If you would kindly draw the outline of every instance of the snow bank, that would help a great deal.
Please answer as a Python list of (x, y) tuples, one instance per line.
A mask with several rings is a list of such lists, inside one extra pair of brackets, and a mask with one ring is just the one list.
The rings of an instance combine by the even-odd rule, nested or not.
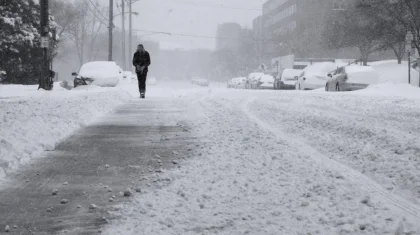
[[(402, 64), (398, 64), (397, 61), (389, 60), (391, 61), (380, 61), (369, 64), (378, 72), (380, 78), (378, 83), (389, 83), (387, 82), (396, 83), (403, 83), (408, 84), (408, 67), (407, 62), (403, 62)], [(419, 87), (419, 73), (416, 69), (411, 69), (411, 85)]]
[(420, 99), (420, 88), (411, 85), (399, 83), (393, 82), (395, 83), (386, 83), (382, 84), (372, 85), (367, 88), (362, 90), (354, 91), (354, 93), (372, 96), (373, 95), (377, 96), (398, 97)]
[(112, 110), (118, 105), (132, 97), (127, 92), (122, 89), (91, 89), (88, 87), (78, 90), (67, 90), (56, 84), (54, 91), (37, 91), (37, 86), (7, 85), (0, 85), (0, 179), (6, 176), (8, 172), (18, 168), (22, 164), (26, 163), (30, 160), (41, 156), (44, 151), (53, 150), (56, 144), (68, 136), (76, 130), (86, 125), (97, 117)]

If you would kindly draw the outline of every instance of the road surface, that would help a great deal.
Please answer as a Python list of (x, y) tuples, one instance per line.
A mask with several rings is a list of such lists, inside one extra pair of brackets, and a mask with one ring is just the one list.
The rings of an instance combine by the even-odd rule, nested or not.
[[(36, 234), (98, 234), (163, 234), (412, 234), (419, 234), (420, 206), (420, 135), (420, 99), (377, 95), (366, 93), (334, 93), (290, 91), (255, 91), (192, 87), (189, 91), (181, 89), (170, 94), (158, 94), (143, 100), (130, 102), (118, 108), (116, 112), (81, 130), (61, 144), (44, 158), (29, 165), (14, 175), (6, 188), (1, 190), (0, 226), (17, 224), (16, 234), (28, 234), (29, 229)], [(126, 198), (117, 194), (128, 187), (134, 189), (140, 187), (140, 192)], [(50, 194), (56, 187), (60, 191), (56, 197)], [(97, 204), (98, 209), (88, 209), (91, 203)], [(68, 204), (59, 204), (62, 198), (68, 199)], [(116, 196), (115, 202), (108, 202), (112, 195)]]

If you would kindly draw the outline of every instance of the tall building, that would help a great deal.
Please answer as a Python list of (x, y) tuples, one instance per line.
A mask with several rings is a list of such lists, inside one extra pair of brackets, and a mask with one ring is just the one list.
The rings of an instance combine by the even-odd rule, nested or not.
[(217, 29), (216, 36), (216, 50), (227, 49), (235, 50), (238, 49), (238, 40), (240, 40), (241, 39), (242, 29), (240, 25), (236, 23), (222, 23), (224, 24), (219, 24)]
[(268, 0), (263, 5), (263, 13), (262, 17), (263, 23), (263, 29), (266, 34), (272, 33), (277, 34), (286, 34), (304, 28), (313, 21), (320, 22), (325, 19), (325, 16), (339, 10), (344, 10), (356, 5), (356, 3), (368, 3), (375, 0), (296, 0)]

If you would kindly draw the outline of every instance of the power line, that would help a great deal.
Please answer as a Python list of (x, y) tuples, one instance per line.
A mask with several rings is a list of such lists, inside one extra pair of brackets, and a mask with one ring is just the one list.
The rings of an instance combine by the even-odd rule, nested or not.
[[(244, 40), (241, 38), (234, 38), (222, 37), (208, 36), (202, 35), (186, 34), (176, 33), (157, 31), (145, 30), (137, 29), (133, 29), (133, 31), (139, 32), (143, 32), (155, 34), (165, 34), (171, 36), (179, 36), (190, 37), (201, 38), (214, 39), (218, 39), (235, 40)], [(143, 35), (146, 36), (148, 35)]]
[(102, 19), (96, 15), (96, 12), (90, 8), (90, 7), (87, 3), (87, 8), (93, 13), (94, 17), (100, 21), (101, 23), (102, 24), (107, 25), (107, 23), (102, 20), (104, 19)]
[[(94, 7), (95, 11), (92, 10), (89, 6), (89, 4), (87, 4), (89, 9), (90, 10), (94, 13), (95, 17), (96, 17), (100, 20), (101, 20), (102, 24), (103, 23), (102, 21), (109, 21), (109, 19), (105, 16), (103, 14), (98, 7), (91, 1), (93, 0), (84, 0), (87, 1)], [(99, 13), (99, 14), (102, 18), (103, 19), (99, 19), (100, 18), (96, 16), (96, 12)]]
[(191, 5), (199, 7), (217, 8), (226, 9), (237, 10), (254, 11), (260, 11), (263, 9), (257, 8), (248, 8), (234, 7), (221, 5), (219, 6), (216, 5), (200, 4), (189, 2), (180, 2), (176, 1), (177, 4)]

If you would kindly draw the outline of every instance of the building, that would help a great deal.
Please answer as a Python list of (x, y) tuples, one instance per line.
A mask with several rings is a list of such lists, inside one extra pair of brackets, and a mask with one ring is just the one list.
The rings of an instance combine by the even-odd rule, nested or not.
[(256, 17), (253, 21), (253, 33), (255, 38), (258, 38), (259, 35), (261, 35), (262, 29), (261, 31), (262, 25), (262, 18), (263, 17), (260, 16)]
[[(369, 2), (369, 0), (282, 0), (268, 0), (263, 5), (262, 15), (255, 19), (253, 23), (253, 29), (255, 33), (262, 35), (264, 47), (263, 52), (265, 55), (273, 57), (281, 56), (293, 53), (293, 48), (287, 43), (295, 41), (309, 29), (313, 29), (320, 28), (326, 21), (328, 16), (335, 13), (349, 8), (360, 2)], [(324, 50), (319, 50), (319, 53), (315, 52), (303, 56), (327, 56)]]
[(240, 25), (236, 23), (222, 23), (224, 24), (219, 24), (217, 29), (216, 36), (216, 50), (226, 49), (237, 50), (238, 48), (238, 40), (240, 40), (241, 39), (242, 29)]

